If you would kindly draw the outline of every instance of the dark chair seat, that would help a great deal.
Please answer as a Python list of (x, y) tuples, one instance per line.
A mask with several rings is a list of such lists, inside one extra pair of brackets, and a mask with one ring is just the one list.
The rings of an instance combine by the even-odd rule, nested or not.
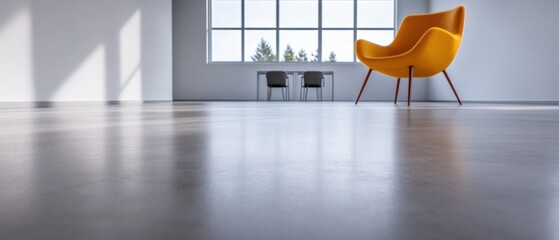
[[(322, 101), (322, 89), (324, 86), (324, 76), (322, 72), (318, 71), (306, 71), (308, 72), (304, 72), (302, 80), (301, 91), (301, 100), (307, 100), (308, 90), (310, 88), (315, 88), (317, 93), (317, 99), (318, 101)], [(305, 89), (304, 94), (303, 93), (303, 89), (304, 91)]]
[(272, 96), (272, 89), (275, 88), (281, 88), (282, 92), (282, 96), (284, 101), (289, 101), (290, 97), (289, 92), (288, 76), (286, 72), (282, 71), (270, 71), (266, 73), (268, 92), (267, 100), (270, 101)]

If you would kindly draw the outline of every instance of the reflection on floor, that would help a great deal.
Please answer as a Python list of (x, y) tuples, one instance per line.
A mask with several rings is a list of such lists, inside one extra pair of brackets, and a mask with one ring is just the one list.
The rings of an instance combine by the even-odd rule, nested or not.
[(412, 109), (387, 103), (362, 103), (358, 107), (350, 103), (179, 102), (111, 105), (75, 105), (47, 108), (21, 108), (2, 105), (0, 110), (0, 239), (559, 239), (559, 105), (519, 105), (467, 104), (460, 108), (454, 103), (413, 103)]

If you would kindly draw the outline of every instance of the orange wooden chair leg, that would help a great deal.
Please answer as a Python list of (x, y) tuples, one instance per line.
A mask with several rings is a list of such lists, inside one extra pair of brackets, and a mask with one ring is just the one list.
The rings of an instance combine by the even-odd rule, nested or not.
[(412, 105), (411, 104), (412, 88), (413, 72), (413, 66), (410, 66), (409, 69), (409, 77), (408, 94), (408, 106)]
[(394, 104), (397, 104), (398, 97), (400, 85), (401, 78), (398, 78), (397, 81), (396, 93), (395, 94)]
[(368, 73), (365, 79), (358, 96), (355, 103), (357, 105), (365, 88), (366, 85), (373, 70), (371, 69), (369, 69)]
[(452, 83), (445, 69), (443, 72), (451, 88), (454, 93), (454, 94), (460, 105), (462, 105), (462, 103)]

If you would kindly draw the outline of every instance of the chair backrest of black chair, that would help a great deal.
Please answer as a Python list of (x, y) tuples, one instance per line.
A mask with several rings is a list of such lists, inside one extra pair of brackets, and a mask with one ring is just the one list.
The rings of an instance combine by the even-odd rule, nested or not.
[(282, 71), (269, 71), (271, 72), (267, 72), (266, 75), (268, 87), (286, 87), (287, 85), (287, 73)]
[(304, 72), (303, 78), (304, 76), (304, 84), (302, 84), (306, 87), (322, 87), (323, 85), (324, 76), (322, 72), (316, 71), (307, 71), (309, 72)]

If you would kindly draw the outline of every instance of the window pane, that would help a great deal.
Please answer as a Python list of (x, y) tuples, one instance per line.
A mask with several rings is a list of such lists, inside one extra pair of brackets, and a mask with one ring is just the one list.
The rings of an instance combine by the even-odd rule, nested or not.
[(245, 0), (245, 27), (259, 27), (276, 28), (276, 0)]
[(322, 35), (323, 43), (322, 47), (323, 51), (322, 56), (323, 62), (349, 62), (353, 61), (354, 44), (353, 39), (353, 30), (333, 30), (331, 31), (323, 31)]
[(245, 62), (276, 62), (276, 31), (272, 30), (265, 31), (255, 30), (247, 30), (245, 33)]
[[(317, 51), (318, 47), (318, 31), (292, 30), (285, 30), (280, 32), (280, 53), (282, 54), (280, 57), (281, 61), (288, 62), (314, 62), (318, 61)], [(290, 50), (288, 49), (288, 45), (292, 49)]]
[(241, 61), (241, 30), (213, 30), (212, 33), (212, 61)]
[(323, 6), (322, 4), (323, 12), (323, 27), (328, 28), (332, 28), (336, 27), (341, 28), (353, 28), (354, 6), (354, 0), (323, 0)]
[(358, 28), (394, 28), (394, 0), (358, 0)]
[(241, 0), (212, 0), (212, 27), (216, 28), (217, 27), (234, 27), (241, 28)]
[(380, 45), (388, 45), (393, 41), (394, 37), (394, 31), (392, 30), (361, 30), (363, 31), (358, 31), (357, 36), (358, 39), (364, 39)]
[(318, 27), (318, 0), (280, 0), (280, 27), (286, 28), (303, 27)]

